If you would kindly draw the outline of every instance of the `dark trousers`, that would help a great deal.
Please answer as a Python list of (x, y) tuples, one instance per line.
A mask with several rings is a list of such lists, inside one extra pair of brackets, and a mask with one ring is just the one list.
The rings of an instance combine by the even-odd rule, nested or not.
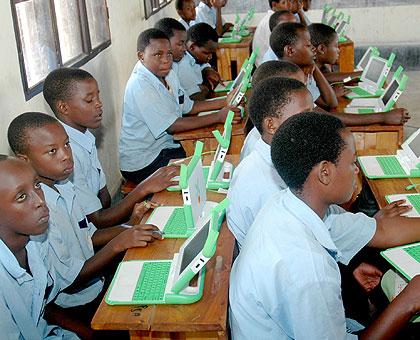
[(180, 148), (163, 149), (154, 161), (144, 168), (136, 171), (131, 172), (125, 171), (121, 171), (122, 176), (127, 180), (136, 183), (140, 183), (151, 175), (157, 170), (162, 167), (167, 165), (171, 159), (184, 158), (186, 157), (186, 153), (182, 147), (178, 147)]

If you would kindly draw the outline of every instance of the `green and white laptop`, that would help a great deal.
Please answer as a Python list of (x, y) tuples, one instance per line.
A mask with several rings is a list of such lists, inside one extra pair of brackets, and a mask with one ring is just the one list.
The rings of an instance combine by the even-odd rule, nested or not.
[(401, 273), (406, 279), (411, 280), (415, 276), (420, 274), (420, 242), (418, 243), (410, 244), (393, 248), (391, 248), (381, 252), (381, 255)]
[(327, 4), (326, 3), (323, 7), (323, 10), (321, 22), (324, 24), (326, 24), (328, 23), (331, 16), (335, 14), (335, 9), (331, 6)]
[(369, 47), (361, 58), (356, 66), (355, 71), (363, 71), (366, 67), (371, 58), (371, 57), (375, 56), (379, 58), (380, 54), (379, 50), (375, 47)]
[(396, 155), (358, 156), (358, 161), (366, 177), (373, 179), (390, 178), (399, 178), (420, 177), (420, 129), (419, 129), (411, 135), (402, 145), (402, 149), (398, 150)]
[(391, 110), (398, 99), (403, 92), (406, 88), (408, 78), (405, 74), (399, 80), (399, 76), (402, 71), (402, 67), (400, 66), (389, 85), (386, 88), (383, 94), (378, 98), (357, 98), (352, 100), (344, 110), (345, 113), (358, 113), (363, 114), (379, 112), (387, 112)]
[[(248, 10), (248, 12), (241, 18), (239, 14), (236, 14), (235, 18), (234, 27), (237, 26), (237, 29), (234, 31), (237, 31), (241, 37), (246, 37), (250, 35), (250, 32), (248, 28), (248, 25), (254, 16), (255, 12), (255, 8), (253, 7)], [(223, 33), (223, 38), (227, 38), (232, 36), (232, 31), (228, 32)]]
[(347, 33), (347, 31), (350, 25), (351, 19), (350, 15), (347, 15), (343, 14), (343, 16), (339, 19), (336, 20), (335, 25), (335, 29), (339, 39), (338, 40), (339, 42), (343, 42), (347, 41), (346, 35)]
[[(188, 238), (202, 222), (209, 216), (210, 211), (216, 204), (215, 202), (207, 201), (206, 192), (206, 185), (203, 172), (201, 157), (197, 159), (193, 157), (188, 166), (182, 164), (179, 184), (182, 190), (183, 206), (159, 206), (153, 211), (146, 223), (155, 225), (164, 233), (164, 238)], [(203, 144), (198, 141), (197, 144)]]
[(384, 196), (388, 203), (389, 203), (404, 199), (404, 201), (405, 199), (407, 204), (411, 205), (413, 208), (409, 211), (403, 214), (402, 215), (402, 216), (409, 217), (416, 217), (416, 218), (420, 217), (420, 195), (419, 193), (416, 193), (412, 194), (396, 194)]
[(382, 95), (384, 89), (382, 89), (396, 56), (393, 52), (391, 54), (388, 60), (378, 57), (371, 57), (366, 67), (363, 71), (361, 78), (361, 82), (359, 82), (358, 86), (346, 86), (353, 91), (344, 96), (349, 99), (359, 98), (378, 97)]
[[(188, 304), (193, 303), (201, 299), (204, 289), (205, 265), (215, 253), (221, 223), (229, 200), (225, 199), (215, 207), (204, 221), (184, 243), (181, 247), (179, 253), (175, 254), (172, 260), (124, 261), (120, 263), (105, 298), (106, 303), (111, 305), (152, 304)], [(197, 285), (189, 286), (190, 281), (198, 274)]]

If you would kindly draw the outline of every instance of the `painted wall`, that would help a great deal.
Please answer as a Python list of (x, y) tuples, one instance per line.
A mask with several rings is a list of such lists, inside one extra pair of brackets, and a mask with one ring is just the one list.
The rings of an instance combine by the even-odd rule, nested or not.
[[(118, 145), (123, 95), (126, 82), (136, 61), (136, 42), (138, 34), (144, 29), (152, 27), (156, 21), (165, 16), (176, 16), (173, 3), (169, 5), (145, 22), (143, 12), (143, 0), (108, 0), (112, 45), (82, 67), (94, 75), (98, 82), (104, 107), (104, 115), (102, 128), (93, 132), (98, 136), (99, 157), (107, 175), (108, 185), (112, 192), (116, 191), (120, 183), (120, 177), (118, 161)], [(0, 55), (0, 106), (1, 110), (0, 117), (0, 154), (10, 153), (7, 142), (7, 128), (11, 120), (20, 113), (27, 111), (38, 111), (52, 113), (40, 93), (26, 103), (22, 86), (13, 24), (10, 5), (10, 1), (0, 1), (0, 21), (2, 25), (0, 32), (0, 37), (2, 53)]]

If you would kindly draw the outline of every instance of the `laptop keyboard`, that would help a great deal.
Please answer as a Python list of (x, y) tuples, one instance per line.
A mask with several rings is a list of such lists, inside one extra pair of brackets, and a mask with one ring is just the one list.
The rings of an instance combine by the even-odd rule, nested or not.
[(377, 160), (379, 164), (385, 175), (389, 176), (398, 175), (406, 175), (405, 171), (403, 169), (398, 161), (395, 156), (387, 156), (383, 157), (376, 157)]
[(187, 232), (187, 228), (184, 210), (184, 208), (175, 208), (173, 212), (169, 218), (163, 230), (167, 238), (170, 235), (178, 235), (182, 236), (186, 234)]
[(416, 212), (420, 214), (420, 195), (407, 195), (407, 198), (409, 202), (413, 207), (416, 211)]
[(370, 93), (363, 89), (359, 87), (354, 87), (356, 88), (352, 88), (352, 93), (349, 94), (349, 96), (355, 96), (353, 95), (360, 96), (364, 96), (371, 95)]
[(413, 246), (404, 248), (405, 251), (418, 262), (420, 263), (420, 247), (419, 245), (415, 245)]
[(133, 301), (154, 301), (158, 302), (164, 300), (165, 290), (170, 270), (171, 262), (167, 261), (168, 262), (144, 262), (141, 272), (133, 297)]

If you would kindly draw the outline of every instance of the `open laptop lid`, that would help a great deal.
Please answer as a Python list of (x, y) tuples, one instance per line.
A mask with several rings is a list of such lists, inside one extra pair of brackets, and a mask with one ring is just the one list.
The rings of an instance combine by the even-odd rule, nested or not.
[(362, 74), (361, 79), (362, 82), (374, 87), (379, 87), (383, 74), (386, 72), (387, 68), (387, 60), (384, 59), (379, 57), (371, 57), (367, 65)]
[[(389, 111), (393, 106), (396, 102), (404, 90), (405, 90), (408, 79), (407, 75), (403, 75), (399, 80), (399, 75), (401, 72), (395, 74), (390, 84), (389, 84), (380, 98), (381, 104), (383, 107), (384, 111)], [(402, 67), (400, 65), (399, 70), (402, 71)]]
[(329, 18), (333, 10), (333, 9), (330, 5), (326, 4), (323, 7), (322, 17), (321, 21), (323, 24), (327, 24), (329, 20)]
[(364, 54), (360, 60), (356, 67), (357, 70), (364, 70), (366, 67), (369, 61), (372, 56), (379, 56), (379, 50), (375, 47), (369, 47)]
[[(182, 190), (182, 192), (184, 203), (184, 207), (186, 214), (186, 222), (188, 228), (194, 228), (196, 223), (204, 212), (204, 207), (206, 203), (206, 184), (204, 178), (202, 162), (200, 158), (196, 163), (189, 177), (188, 182), (188, 188)], [(191, 210), (192, 221), (188, 218), (188, 210)]]
[(245, 94), (248, 89), (248, 85), (250, 80), (250, 74), (252, 70), (252, 68), (247, 68), (246, 74), (243, 78), (241, 83), (234, 90), (234, 94), (230, 103), (228, 103), (232, 106), (238, 106), (240, 103)]
[(205, 265), (214, 254), (216, 250), (217, 240), (219, 233), (221, 221), (223, 220), (226, 209), (229, 203), (228, 199), (226, 198), (212, 209), (210, 214), (202, 226), (195, 231), (184, 243), (181, 247), (178, 256), (174, 265), (175, 277), (174, 275), (173, 285), (170, 290), (174, 293), (178, 293), (187, 286), (191, 280)]
[(233, 82), (231, 86), (230, 91), (232, 91), (242, 82), (243, 78), (246, 74), (248, 65), (249, 64), (249, 60), (247, 57), (244, 62), (237, 76)]
[(402, 149), (404, 150), (405, 155), (407, 155), (412, 162), (412, 163), (418, 167), (420, 162), (420, 129), (419, 129), (411, 135), (402, 145)]

